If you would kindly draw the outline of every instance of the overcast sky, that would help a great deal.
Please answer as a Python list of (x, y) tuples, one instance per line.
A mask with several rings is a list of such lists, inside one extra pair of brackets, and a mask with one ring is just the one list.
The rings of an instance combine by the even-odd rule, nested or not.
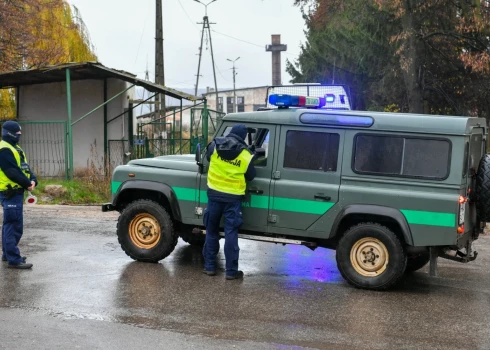
[[(231, 63), (226, 60), (240, 57), (236, 64), (238, 70), (237, 87), (245, 87), (267, 85), (271, 85), (271, 54), (265, 51), (265, 45), (270, 43), (272, 34), (281, 34), (282, 43), (289, 45), (287, 53), (282, 55), (283, 84), (289, 83), (290, 77), (285, 71), (286, 58), (295, 60), (300, 50), (299, 45), (304, 42), (304, 22), (299, 8), (293, 6), (293, 0), (218, 0), (207, 8), (210, 21), (214, 22), (212, 36), (219, 89), (232, 88)], [(100, 62), (109, 67), (128, 71), (144, 78), (147, 65), (150, 72), (150, 79), (154, 81), (155, 13), (155, 0), (67, 0), (79, 9), (88, 29)], [(163, 0), (163, 15), (165, 74), (166, 85), (177, 89), (194, 88), (196, 78), (201, 25), (195, 24), (202, 21), (205, 7), (193, 0)], [(210, 53), (205, 43), (199, 87), (214, 86)], [(245, 43), (229, 37), (250, 42)], [(205, 4), (211, 0), (202, 0)]]

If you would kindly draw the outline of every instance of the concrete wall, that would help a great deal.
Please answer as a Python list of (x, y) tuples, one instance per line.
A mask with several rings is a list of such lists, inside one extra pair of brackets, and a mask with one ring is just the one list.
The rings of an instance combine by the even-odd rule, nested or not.
[[(259, 88), (239, 89), (235, 92), (238, 100), (238, 97), (244, 97), (245, 107), (245, 112), (250, 112), (254, 111), (254, 105), (265, 105), (265, 101), (267, 93), (267, 87), (257, 87)], [(233, 97), (234, 95), (233, 91), (226, 91), (224, 92), (219, 92), (218, 97), (223, 97), (223, 112), (227, 113), (227, 97)], [(208, 105), (210, 109), (217, 110), (216, 105), (216, 95), (212, 92), (206, 95), (208, 101)]]
[[(66, 87), (64, 83), (58, 83), (31, 85), (21, 87), (19, 93), (19, 121), (68, 121)], [(103, 157), (104, 149), (104, 110), (101, 108), (77, 124), (73, 128), (74, 170), (87, 167), (91, 154), (91, 146), (93, 145), (99, 157)], [(72, 97), (72, 120), (75, 121), (96, 107), (103, 103), (103, 90), (104, 82), (100, 80), (83, 80), (81, 81), (73, 81), (71, 89)], [(108, 140), (127, 139), (127, 115), (108, 124)], [(120, 96), (108, 104), (108, 121), (124, 111), (128, 106), (132, 91), (128, 92)], [(130, 86), (126, 82), (115, 79), (108, 79), (108, 99)], [(25, 133), (29, 133), (29, 127), (25, 127)]]

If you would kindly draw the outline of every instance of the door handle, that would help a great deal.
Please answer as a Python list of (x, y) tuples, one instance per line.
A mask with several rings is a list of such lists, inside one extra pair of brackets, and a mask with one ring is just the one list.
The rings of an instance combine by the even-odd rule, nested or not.
[(314, 195), (314, 198), (317, 199), (322, 199), (327, 201), (331, 200), (331, 197), (329, 196), (318, 194)]
[(264, 192), (263, 190), (257, 189), (249, 189), (248, 191), (249, 193), (258, 194), (263, 194)]

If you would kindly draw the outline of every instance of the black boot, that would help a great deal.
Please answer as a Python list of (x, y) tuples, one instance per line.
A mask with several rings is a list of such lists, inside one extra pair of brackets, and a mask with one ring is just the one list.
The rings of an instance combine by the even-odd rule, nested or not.
[[(3, 262), (7, 262), (8, 261), (6, 257), (2, 256), (2, 260)], [(24, 255), (24, 257), (22, 257), (24, 263), (25, 263), (27, 259)]]
[(7, 268), (22, 269), (31, 269), (33, 266), (33, 264), (22, 262), (24, 263), (22, 263), (15, 265), (8, 264)]
[(232, 276), (226, 275), (226, 280), (232, 280), (239, 279), (243, 279), (244, 275), (243, 271), (239, 271), (234, 275)]

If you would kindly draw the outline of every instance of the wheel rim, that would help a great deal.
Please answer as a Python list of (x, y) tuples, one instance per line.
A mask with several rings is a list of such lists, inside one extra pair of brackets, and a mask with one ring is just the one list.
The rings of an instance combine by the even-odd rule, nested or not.
[(147, 213), (143, 213), (135, 216), (130, 223), (129, 228), (129, 232), (130, 238), (133, 244), (140, 248), (145, 249), (150, 249), (156, 246), (160, 240), (161, 234), (161, 229), (159, 224), (157, 220), (151, 215)]
[(378, 239), (370, 237), (366, 237), (356, 242), (351, 250), (350, 257), (352, 265), (356, 271), (363, 276), (370, 277), (378, 276), (386, 270), (389, 260), (389, 255), (386, 246)]

